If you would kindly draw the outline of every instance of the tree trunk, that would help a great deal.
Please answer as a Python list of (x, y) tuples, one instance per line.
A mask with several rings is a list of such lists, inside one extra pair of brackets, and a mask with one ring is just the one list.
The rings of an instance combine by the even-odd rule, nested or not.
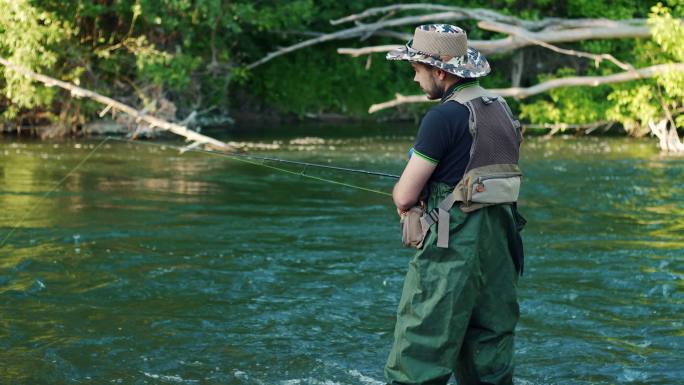
[(684, 144), (681, 142), (677, 132), (676, 126), (670, 125), (668, 130), (668, 119), (663, 119), (656, 123), (652, 119), (647, 123), (652, 132), (659, 140), (659, 146), (661, 151), (669, 153), (684, 153)]
[(524, 50), (518, 50), (513, 56), (511, 70), (511, 86), (515, 88), (520, 86), (523, 72), (524, 68)]

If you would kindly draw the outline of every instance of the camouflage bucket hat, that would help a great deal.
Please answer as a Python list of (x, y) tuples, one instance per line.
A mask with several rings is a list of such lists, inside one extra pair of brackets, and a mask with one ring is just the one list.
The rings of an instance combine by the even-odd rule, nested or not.
[(477, 50), (468, 46), (466, 31), (458, 27), (446, 24), (431, 24), (418, 26), (415, 31), (413, 38), (403, 47), (389, 51), (386, 57), (389, 60), (403, 60), (422, 63), (439, 68), (445, 71), (463, 78), (477, 78), (487, 75), (490, 71), (490, 67), (485, 57)]

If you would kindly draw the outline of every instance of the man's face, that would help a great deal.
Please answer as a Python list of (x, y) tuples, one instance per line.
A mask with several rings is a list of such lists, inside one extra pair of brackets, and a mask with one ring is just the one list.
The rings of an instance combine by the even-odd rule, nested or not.
[(418, 83), (423, 91), (425, 92), (430, 100), (440, 99), (443, 95), (444, 91), (441, 85), (442, 81), (438, 77), (432, 67), (419, 63), (411, 63), (412, 66), (415, 72), (414, 81)]

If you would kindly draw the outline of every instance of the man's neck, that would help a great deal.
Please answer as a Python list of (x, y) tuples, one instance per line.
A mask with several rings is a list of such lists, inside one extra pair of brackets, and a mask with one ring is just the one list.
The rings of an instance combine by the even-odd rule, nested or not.
[(443, 91), (443, 96), (448, 94), (449, 91), (455, 86), (463, 81), (463, 79), (452, 79), (448, 82), (446, 82)]

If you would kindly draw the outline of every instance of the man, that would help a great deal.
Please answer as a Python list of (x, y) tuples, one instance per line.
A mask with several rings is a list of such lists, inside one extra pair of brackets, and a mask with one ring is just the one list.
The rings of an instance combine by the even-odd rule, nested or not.
[[(489, 62), (476, 50), (468, 46), (464, 30), (451, 25), (435, 24), (416, 27), (414, 38), (402, 47), (387, 54), (388, 60), (408, 60), (416, 73), (414, 79), (431, 100), (442, 100), (426, 114), (422, 121), (407, 165), (393, 192), (393, 198), (400, 216), (416, 205), (426, 204), (429, 215), (422, 216), (430, 226), (421, 248), (410, 262), (398, 310), (393, 345), (385, 370), (386, 378), (393, 384), (446, 384), (451, 375), (455, 375), (459, 385), (478, 384), (513, 384), (513, 334), (519, 315), (516, 293), (518, 273), (522, 271), (522, 243), (518, 232), (524, 221), (515, 211), (520, 175), (517, 165), (520, 137), (519, 126), (504, 101), (480, 88), (476, 78), (489, 74)], [(503, 170), (507, 172), (473, 178), (482, 170)], [(421, 203), (418, 198), (426, 196), (427, 200)]]

